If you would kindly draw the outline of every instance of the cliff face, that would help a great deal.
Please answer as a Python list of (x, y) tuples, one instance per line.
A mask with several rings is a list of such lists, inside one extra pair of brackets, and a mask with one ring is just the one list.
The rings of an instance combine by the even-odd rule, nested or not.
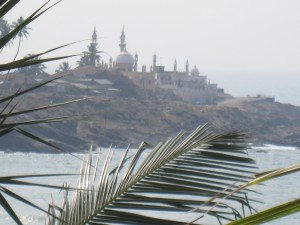
[[(176, 134), (181, 130), (191, 131), (201, 124), (209, 123), (216, 132), (237, 131), (246, 131), (250, 137), (250, 141), (256, 144), (269, 143), (294, 146), (300, 146), (300, 107), (257, 99), (234, 99), (223, 102), (217, 105), (205, 106), (195, 105), (176, 100), (165, 100), (153, 98), (136, 99), (132, 98), (121, 98), (106, 100), (95, 97), (81, 102), (62, 107), (53, 111), (46, 111), (32, 117), (37, 118), (44, 118), (55, 114), (62, 115), (68, 115), (81, 114), (81, 116), (72, 121), (34, 126), (25, 128), (35, 134), (41, 136), (66, 150), (79, 151), (88, 149), (90, 144), (106, 147), (112, 145), (118, 147), (125, 147), (130, 143), (134, 148), (142, 141), (154, 144)], [(1, 139), (1, 150), (14, 151), (41, 151), (50, 149), (39, 143), (15, 134), (10, 134)], [(32, 95), (28, 101), (22, 103), (27, 107), (34, 103), (40, 105), (53, 99), (68, 100), (73, 96), (69, 97), (42, 95)], [(27, 120), (33, 119), (28, 116)]]

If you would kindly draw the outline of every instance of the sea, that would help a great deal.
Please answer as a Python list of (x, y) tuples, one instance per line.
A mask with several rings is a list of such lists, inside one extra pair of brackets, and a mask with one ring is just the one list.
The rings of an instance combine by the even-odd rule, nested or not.
[[(261, 74), (246, 72), (248, 73), (226, 73), (212, 72), (207, 76), (211, 83), (218, 83), (219, 88), (224, 88), (225, 92), (237, 97), (254, 96), (259, 95), (274, 97), (278, 102), (300, 106), (300, 74)], [(20, 152), (10, 153), (0, 152), (0, 176), (32, 174), (66, 173), (75, 174), (79, 172), (81, 161), (68, 154), (24, 153)], [(300, 197), (300, 172), (296, 172), (287, 176), (281, 178), (268, 181), (261, 185), (254, 187), (262, 194), (257, 198), (265, 203), (256, 203), (254, 207), (259, 211), (281, 203), (295, 199)], [(255, 159), (260, 171), (270, 170), (298, 163), (300, 163), (300, 148), (295, 146), (278, 146), (267, 144), (260, 146), (252, 146), (249, 150), (249, 155)], [(62, 199), (62, 194), (60, 191), (47, 188), (15, 186), (5, 186), (45, 209), (52, 200), (59, 204)], [(8, 198), (9, 203), (11, 203), (23, 223), (30, 225), (40, 225), (45, 224), (45, 215), (41, 212), (12, 199)], [(66, 183), (72, 185), (76, 185), (77, 175), (54, 178), (44, 178), (36, 179), (35, 182), (59, 185)], [(266, 223), (268, 225), (280, 225), (284, 224), (293, 225), (300, 225), (300, 212), (288, 216), (272, 222)], [(0, 225), (13, 225), (15, 224), (6, 213), (4, 209), (0, 207)], [(85, 154), (76, 154), (76, 156), (81, 158)]]
[[(55, 154), (23, 153), (19, 152), (13, 153), (6, 153), (2, 152), (0, 155), (1, 175), (45, 174), (56, 173), (61, 173), (78, 174), (80, 169), (81, 161), (68, 154)], [(259, 185), (252, 188), (261, 194), (253, 196), (256, 200), (262, 200), (264, 203), (252, 203), (255, 209), (259, 211), (278, 204), (298, 198), (300, 195), (300, 171), (281, 178), (268, 181), (263, 185)], [(260, 171), (270, 170), (298, 163), (300, 162), (300, 148), (285, 146), (264, 145), (262, 146), (256, 146), (249, 149), (249, 155), (256, 160), (258, 166)], [(47, 209), (48, 204), (53, 202), (60, 207), (63, 196), (61, 191), (47, 188), (4, 185), (6, 187), (45, 209)], [(8, 200), (14, 208), (23, 223), (29, 225), (41, 225), (45, 224), (45, 214), (33, 208), (10, 198)], [(44, 183), (61, 186), (63, 183), (67, 183), (74, 187), (78, 178), (76, 174), (72, 176), (66, 176), (51, 178), (46, 178), (34, 179), (34, 182)], [(298, 225), (300, 220), (300, 213), (296, 213), (267, 224), (278, 225), (286, 224), (293, 225)], [(13, 225), (15, 224), (7, 214), (0, 206), (0, 225)], [(122, 150), (118, 149), (114, 151), (116, 155), (121, 155)], [(83, 158), (85, 154), (76, 154), (77, 157)], [(218, 224), (216, 220), (212, 220), (216, 222), (209, 225)], [(117, 159), (114, 163), (117, 165)], [(33, 179), (26, 179), (30, 181)]]

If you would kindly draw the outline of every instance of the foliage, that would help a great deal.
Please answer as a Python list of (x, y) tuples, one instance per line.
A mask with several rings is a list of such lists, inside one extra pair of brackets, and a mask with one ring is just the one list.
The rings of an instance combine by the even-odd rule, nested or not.
[[(232, 222), (227, 225), (247, 225), (247, 224), (251, 225), (260, 224), (277, 219), (278, 218), (289, 215), (296, 212), (300, 212), (300, 199), (296, 199), (296, 200), (284, 203), (255, 214)], [(293, 165), (271, 171), (267, 171), (262, 173), (256, 174), (257, 178), (254, 179), (236, 189), (233, 193), (239, 191), (248, 187), (252, 185), (258, 184), (265, 181), (283, 176), (296, 172), (300, 171), (300, 164), (295, 164), (297, 165)]]
[[(96, 163), (92, 164), (92, 155), (87, 156), (85, 160), (90, 163), (83, 163), (80, 172), (77, 189), (69, 201), (67, 190), (61, 208), (50, 206), (49, 211), (58, 216), (61, 221), (49, 216), (47, 225), (80, 224), (113, 224), (117, 223), (128, 224), (218, 224), (206, 221), (206, 217), (215, 217), (221, 225), (227, 220), (232, 220), (227, 225), (250, 225), (261, 224), (300, 211), (300, 200), (297, 199), (252, 215), (245, 217), (244, 207), (240, 208), (234, 201), (247, 207), (252, 214), (255, 210), (251, 208), (251, 199), (247, 198), (248, 187), (265, 181), (296, 172), (300, 170), (300, 164), (256, 174), (257, 177), (245, 183), (252, 175), (254, 164), (245, 154), (244, 136), (240, 133), (216, 135), (207, 131), (205, 125), (194, 131), (191, 135), (183, 139), (183, 132), (177, 136), (157, 145), (149, 150), (147, 144), (143, 143), (134, 155), (128, 157), (129, 152), (128, 148), (115, 166), (113, 162), (113, 150), (109, 150), (106, 158), (102, 163), (98, 156)], [(97, 166), (102, 164), (102, 170)]]
[(112, 71), (114, 72), (108, 71), (104, 71), (100, 74), (101, 78), (102, 78), (110, 80), (112, 82), (113, 82), (115, 88), (119, 90), (120, 90), (119, 96), (121, 96), (125, 98), (134, 98), (139, 100), (143, 100), (143, 96), (144, 96), (148, 93), (144, 90), (143, 90), (137, 86), (125, 76), (121, 73), (117, 71)]
[(58, 69), (54, 71), (57, 73), (62, 72), (66, 72), (72, 69), (71, 68), (71, 67), (69, 63), (67, 62), (62, 62), (64, 63), (60, 64)]
[[(231, 206), (231, 202), (236, 202), (252, 210), (247, 194), (251, 190), (245, 189), (251, 185), (269, 179), (300, 170), (299, 165), (260, 174), (258, 178), (251, 180), (255, 166), (253, 161), (247, 155), (246, 151), (245, 136), (239, 133), (231, 133), (218, 135), (210, 132), (205, 125), (195, 130), (192, 134), (185, 138), (183, 132), (152, 148), (144, 142), (134, 155), (129, 157), (130, 152), (128, 148), (117, 166), (112, 165), (113, 151), (109, 151), (105, 160), (99, 177), (97, 177), (99, 160), (93, 165), (90, 157), (84, 161), (81, 170), (81, 175), (72, 202), (68, 200), (66, 196), (64, 204), (61, 209), (54, 205), (49, 205), (49, 224), (109, 224), (113, 223), (134, 224), (186, 224), (187, 221), (175, 221), (170, 218), (164, 218), (171, 212), (179, 213), (188, 211), (201, 212), (201, 215), (188, 224), (198, 224), (207, 216), (215, 217), (219, 221), (233, 220), (244, 217), (244, 212)], [(67, 104), (72, 102), (44, 106), (20, 111), (16, 110), (18, 105), (17, 98), (29, 92), (54, 80), (52, 79), (12, 94), (0, 99), (0, 137), (11, 132), (16, 132), (56, 148), (61, 151), (63, 150), (24, 130), (21, 126), (43, 123), (62, 121), (65, 117), (15, 122), (16, 117)], [(5, 198), (9, 196), (47, 213), (45, 210), (25, 199), (21, 196), (5, 187), (6, 184), (68, 189), (70, 188), (25, 182), (21, 179), (39, 176), (58, 176), (64, 174), (46, 174), (44, 175), (9, 176), (0, 176), (0, 204), (17, 224), (22, 224), (12, 207)], [(7, 45), (32, 22), (54, 5), (45, 9), (45, 4), (28, 17), (19, 21), (18, 25), (10, 29), (4, 17), (20, 0), (5, 0), (0, 2), (0, 26), (1, 32), (0, 49)], [(230, 223), (235, 224), (253, 224), (258, 221), (264, 222), (299, 210), (299, 200), (279, 206), (256, 215), (256, 220), (253, 216)], [(23, 67), (36, 65), (44, 62), (67, 58), (69, 56), (41, 59), (40, 56), (65, 46), (61, 46), (42, 53), (28, 56), (23, 59), (0, 65), (0, 71), (6, 71)], [(89, 65), (96, 66), (98, 52), (97, 45), (90, 45), (83, 61)], [(156, 215), (142, 214), (138, 213), (140, 209), (156, 210)], [(55, 216), (57, 208), (60, 216)], [(168, 214), (161, 214), (162, 210)]]
[[(129, 149), (125, 151), (116, 167), (111, 165), (113, 152), (109, 151), (105, 160), (98, 180), (96, 180), (98, 160), (94, 166), (91, 162), (91, 156), (87, 160), (91, 163), (82, 165), (78, 186), (70, 204), (65, 198), (61, 219), (70, 224), (110, 224), (114, 223), (131, 224), (185, 224), (188, 222), (178, 215), (177, 221), (169, 217), (173, 211), (177, 214), (190, 211), (196, 206), (206, 204), (201, 211), (219, 220), (233, 220), (241, 217), (244, 213), (231, 204), (235, 202), (252, 211), (249, 201), (245, 196), (248, 191), (238, 192), (228, 197), (226, 201), (217, 205), (214, 210), (206, 211), (211, 207), (236, 188), (238, 182), (244, 182), (250, 179), (255, 167), (254, 161), (247, 156), (244, 135), (239, 133), (230, 133), (218, 135), (209, 131), (206, 125), (197, 128), (191, 135), (184, 138), (184, 131), (147, 151), (147, 143), (143, 143), (127, 164)], [(151, 210), (156, 212), (155, 216), (143, 213), (139, 210), (147, 211)], [(209, 202), (208, 200), (217, 195), (215, 199)], [(56, 224), (63, 224), (58, 220)], [(195, 224), (202, 224), (198, 220)], [(157, 212), (166, 212), (163, 215)]]
[(285, 203), (257, 213), (241, 219), (239, 220), (234, 221), (226, 225), (256, 225), (275, 220), (284, 216), (286, 216), (300, 211), (300, 199), (296, 199), (296, 200)]
[[(0, 98), (0, 137), (12, 132), (16, 132), (32, 139), (48, 145), (61, 151), (64, 151), (58, 147), (23, 129), (24, 126), (36, 124), (54, 122), (66, 120), (69, 117), (57, 117), (34, 120), (25, 120), (22, 116), (30, 114), (30, 113), (57, 107), (74, 102), (75, 101), (56, 104), (21, 110), (17, 110), (17, 107), (20, 100), (18, 98), (58, 78), (50, 79), (31, 87), (22, 90), (21, 86), (17, 92)], [(4, 17), (13, 7), (19, 3), (19, 0), (4, 0), (0, 2), (0, 26), (1, 32), (0, 47), (1, 51), (6, 46), (17, 36), (19, 36), (19, 43), (21, 42), (22, 38), (28, 36), (27, 26), (52, 7), (58, 3), (45, 7), (50, 1), (47, 2), (25, 19), (22, 17), (11, 27)], [(0, 176), (0, 204), (17, 224), (22, 224), (11, 206), (5, 198), (8, 196), (34, 207), (47, 213), (46, 211), (5, 187), (5, 184), (26, 186), (31, 185), (56, 188), (60, 188), (62, 187), (25, 182), (18, 179), (33, 177), (37, 175), (17, 176)], [(0, 64), (0, 71), (8, 71), (12, 69), (17, 69), (24, 68), (27, 66), (36, 66), (41, 69), (41, 63), (51, 61), (68, 58), (73, 56), (65, 56), (42, 59), (40, 57), (48, 53), (65, 46), (67, 45), (63, 45), (38, 54), (28, 56), (22, 59), (2, 64)], [(52, 175), (39, 175), (47, 177)], [(20, 120), (16, 119), (21, 116)]]
[[(9, 33), (11, 30), (11, 26), (5, 19), (1, 18), (0, 21), (0, 38), (2, 38), (8, 34), (9, 34)], [(12, 41), (8, 43), (9, 44), (13, 43), (12, 42)]]
[(14, 29), (15, 29), (19, 27), (20, 26), (22, 26), (22, 27), (17, 34), (17, 35), (19, 38), (18, 48), (16, 54), (14, 58), (14, 61), (17, 57), (20, 49), (21, 43), (21, 41), (25, 38), (23, 37), (28, 38), (29, 34), (28, 30), (32, 28), (26, 27), (28, 26), (23, 26), (22, 25), (24, 22), (24, 20), (22, 16), (18, 18), (17, 21), (13, 22), (11, 26), (13, 30)]
[[(35, 65), (26, 66), (28, 67), (23, 67), (18, 69), (18, 72), (23, 74), (28, 78), (31, 80), (35, 80), (33, 79), (38, 75), (46, 74), (46, 72), (44, 71), (46, 68), (47, 67), (43, 64), (33, 64)], [(25, 58), (29, 57), (32, 58), (28, 61), (33, 60), (39, 60), (42, 58), (35, 56), (33, 55), (35, 54), (28, 54)]]
[(98, 49), (98, 47), (96, 31), (95, 32), (95, 29), (92, 37), (92, 41), (87, 47), (87, 51), (84, 51), (83, 54), (80, 59), (77, 63), (78, 67), (88, 66), (92, 66), (95, 67), (100, 61), (100, 57), (99, 53), (101, 53)]

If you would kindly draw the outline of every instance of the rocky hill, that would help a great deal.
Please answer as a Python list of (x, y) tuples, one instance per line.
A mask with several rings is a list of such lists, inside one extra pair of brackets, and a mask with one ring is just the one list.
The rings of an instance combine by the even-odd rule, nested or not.
[[(154, 144), (176, 134), (182, 130), (191, 131), (201, 124), (209, 123), (216, 132), (239, 131), (246, 131), (249, 135), (249, 141), (256, 144), (269, 143), (294, 146), (300, 146), (300, 108), (292, 105), (269, 101), (263, 98), (242, 98), (225, 100), (216, 105), (197, 105), (186, 103), (171, 97), (162, 98), (139, 91), (133, 93), (139, 97), (129, 95), (112, 99), (107, 99), (97, 96), (73, 104), (50, 110), (44, 111), (21, 118), (27, 120), (43, 118), (54, 116), (77, 115), (72, 120), (58, 123), (52, 123), (27, 127), (25, 129), (69, 151), (80, 151), (88, 149), (90, 144), (106, 147), (112, 145), (118, 147), (125, 147), (130, 143), (134, 148), (142, 141)], [(51, 149), (40, 143), (14, 133), (1, 138), (1, 150), (8, 151), (48, 151)], [(57, 94), (37, 93), (32, 93), (23, 99), (18, 108), (26, 108), (75, 99), (79, 96)]]

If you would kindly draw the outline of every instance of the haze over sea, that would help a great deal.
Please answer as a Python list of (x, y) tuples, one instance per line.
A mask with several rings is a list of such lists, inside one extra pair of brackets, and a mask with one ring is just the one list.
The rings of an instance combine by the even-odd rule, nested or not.
[(285, 103), (289, 103), (295, 105), (300, 106), (300, 74), (283, 73), (271, 73), (252, 71), (254, 72), (244, 71), (235, 71), (231, 72), (217, 71), (213, 71), (209, 70), (211, 71), (206, 71), (204, 75), (207, 75), (209, 80), (213, 83), (217, 83), (220, 88), (224, 88), (226, 93), (228, 93), (236, 97), (244, 97), (248, 95), (254, 96), (258, 94), (274, 97), (277, 102)]

